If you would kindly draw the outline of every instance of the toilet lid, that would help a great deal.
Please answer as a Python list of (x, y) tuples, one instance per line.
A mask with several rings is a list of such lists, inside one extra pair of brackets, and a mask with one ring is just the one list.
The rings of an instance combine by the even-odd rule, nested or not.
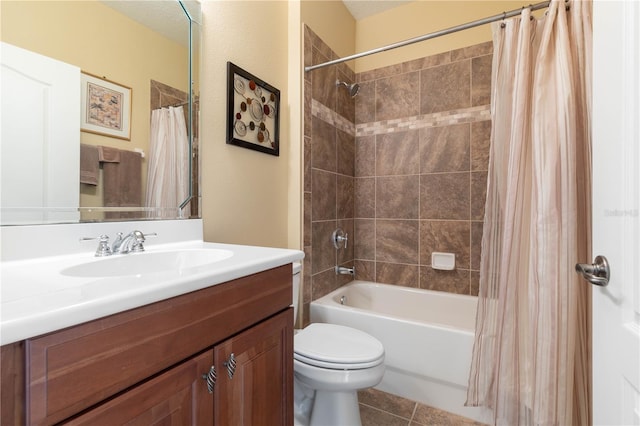
[(356, 369), (369, 368), (380, 364), (384, 358), (384, 349), (381, 343), (370, 335), (359, 330), (335, 324), (313, 323), (294, 336), (294, 359), (304, 363), (324, 368), (339, 369)]

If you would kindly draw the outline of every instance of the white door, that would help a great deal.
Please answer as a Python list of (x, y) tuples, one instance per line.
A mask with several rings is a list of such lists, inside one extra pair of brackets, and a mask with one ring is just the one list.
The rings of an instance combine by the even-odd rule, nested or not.
[(594, 4), (593, 23), (594, 36), (593, 69), (593, 254), (607, 257), (611, 268), (611, 278), (607, 287), (593, 287), (593, 411), (594, 425), (640, 425), (640, 254), (640, 1), (609, 1), (595, 0)]
[(1, 120), (0, 177), (1, 184), (0, 199), (2, 208), (1, 225), (78, 221), (79, 190), (80, 114), (80, 68), (8, 44), (1, 43)]

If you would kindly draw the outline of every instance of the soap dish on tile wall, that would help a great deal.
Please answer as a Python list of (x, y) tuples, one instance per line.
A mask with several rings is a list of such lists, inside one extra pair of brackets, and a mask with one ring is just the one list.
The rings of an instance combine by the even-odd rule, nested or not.
[(431, 263), (432, 269), (443, 270), (451, 270), (455, 269), (455, 254), (453, 253), (432, 252)]

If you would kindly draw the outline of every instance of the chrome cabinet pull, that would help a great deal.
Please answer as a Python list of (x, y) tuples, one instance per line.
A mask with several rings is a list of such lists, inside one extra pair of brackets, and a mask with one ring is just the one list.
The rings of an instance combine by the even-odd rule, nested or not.
[(234, 354), (235, 353), (231, 353), (227, 362), (224, 362), (225, 367), (226, 366), (229, 379), (232, 379), (234, 375), (236, 368), (236, 360)]
[(214, 390), (216, 384), (217, 376), (215, 370), (215, 366), (211, 366), (211, 367), (208, 373), (202, 375), (202, 379), (206, 381), (207, 388), (209, 393), (211, 394), (215, 391)]
[(610, 278), (610, 266), (605, 256), (600, 256), (600, 255), (595, 258), (593, 265), (576, 263), (575, 268), (576, 272), (582, 275), (582, 277), (592, 284), (603, 287), (608, 285)]

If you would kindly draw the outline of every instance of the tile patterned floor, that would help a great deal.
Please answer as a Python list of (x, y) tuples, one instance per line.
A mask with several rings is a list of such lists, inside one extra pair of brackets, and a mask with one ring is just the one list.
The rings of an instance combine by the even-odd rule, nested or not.
[(484, 426), (484, 424), (473, 420), (450, 413), (390, 394), (373, 389), (369, 389), (358, 393), (362, 426)]

